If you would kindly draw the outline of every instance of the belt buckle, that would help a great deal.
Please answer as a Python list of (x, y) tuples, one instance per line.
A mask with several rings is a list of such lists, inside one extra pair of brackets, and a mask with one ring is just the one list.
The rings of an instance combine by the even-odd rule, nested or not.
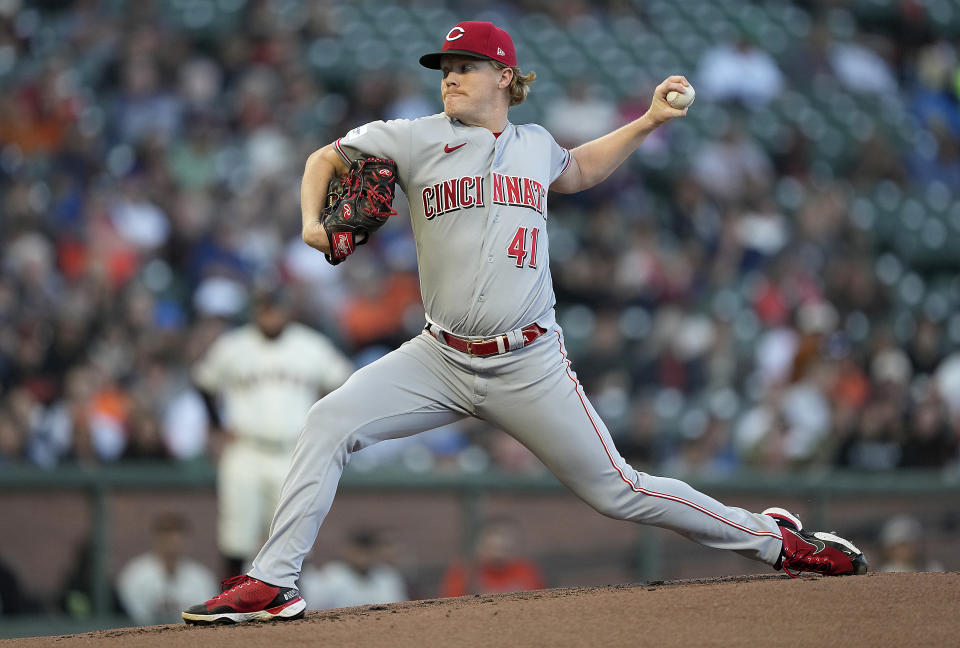
[(495, 341), (495, 338), (485, 338), (487, 339), (471, 340), (467, 340), (467, 353), (474, 357), (481, 357), (478, 353), (474, 353), (473, 349), (473, 345), (478, 345), (486, 343), (491, 341)]

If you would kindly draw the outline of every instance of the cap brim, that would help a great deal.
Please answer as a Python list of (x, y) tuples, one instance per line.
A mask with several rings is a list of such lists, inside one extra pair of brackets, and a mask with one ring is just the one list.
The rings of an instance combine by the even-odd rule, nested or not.
[(493, 59), (470, 51), (449, 49), (438, 52), (426, 54), (420, 57), (419, 61), (421, 65), (429, 69), (433, 69), (437, 70), (441, 69), (441, 59), (442, 55), (461, 55), (483, 60), (493, 60)]

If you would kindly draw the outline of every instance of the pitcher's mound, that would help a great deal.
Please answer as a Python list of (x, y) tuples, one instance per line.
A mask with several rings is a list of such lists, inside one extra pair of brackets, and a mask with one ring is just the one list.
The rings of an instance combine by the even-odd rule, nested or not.
[(410, 602), (383, 606), (367, 606), (309, 613), (305, 619), (283, 623), (204, 627), (178, 625), (103, 631), (80, 635), (0, 641), (0, 648), (10, 646), (76, 648), (176, 647), (307, 646), (330, 648), (522, 647), (569, 648), (616, 646), (693, 646), (832, 645), (846, 648), (908, 645), (929, 646), (955, 645), (960, 632), (960, 573), (930, 574), (872, 574), (856, 577), (809, 577), (793, 580), (780, 575), (569, 589)]

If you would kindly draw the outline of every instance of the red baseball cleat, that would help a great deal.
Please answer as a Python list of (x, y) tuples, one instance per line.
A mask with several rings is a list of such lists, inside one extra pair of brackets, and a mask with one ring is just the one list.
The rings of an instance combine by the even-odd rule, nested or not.
[(303, 617), (306, 604), (297, 589), (273, 586), (246, 575), (241, 575), (222, 581), (222, 593), (205, 602), (191, 607), (182, 613), (182, 617), (187, 624), (233, 623), (255, 621), (291, 620)]
[(798, 518), (784, 509), (775, 507), (765, 510), (763, 514), (769, 515), (775, 519), (782, 533), (783, 543), (781, 558), (774, 567), (781, 570), (796, 579), (794, 572), (815, 572), (827, 575), (846, 575), (867, 573), (868, 563), (863, 553), (850, 542), (834, 534), (825, 532), (809, 532), (803, 529), (802, 524)]

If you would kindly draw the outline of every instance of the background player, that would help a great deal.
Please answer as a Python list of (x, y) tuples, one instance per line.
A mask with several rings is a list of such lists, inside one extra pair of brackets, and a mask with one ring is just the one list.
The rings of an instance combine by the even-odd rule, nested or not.
[(787, 511), (768, 509), (766, 516), (723, 505), (679, 481), (638, 473), (623, 460), (573, 372), (553, 310), (554, 298), (548, 260), (546, 188), (572, 194), (600, 183), (659, 126), (686, 113), (667, 104), (666, 93), (688, 86), (683, 76), (672, 76), (657, 86), (649, 109), (640, 119), (571, 151), (561, 148), (541, 126), (510, 124), (508, 108), (523, 101), (534, 75), (521, 73), (509, 34), (489, 23), (463, 21), (448, 31), (442, 50), (420, 58), (424, 66), (441, 70), (444, 113), (411, 121), (371, 122), (313, 154), (307, 161), (301, 191), (304, 241), (326, 253), (330, 244), (318, 219), (330, 180), (356, 158), (367, 155), (395, 159), (400, 183), (410, 204), (427, 324), (422, 334), (360, 371), (310, 410), (288, 474), (269, 538), (247, 574), (225, 582), (223, 594), (183, 612), (190, 623), (297, 618), (306, 606), (295, 586), (302, 564), (332, 503), (339, 479), (351, 453), (382, 440), (406, 436), (469, 416), (485, 419), (520, 440), (573, 492), (604, 515), (668, 528), (704, 545), (729, 549), (779, 568), (841, 574), (866, 571), (864, 556), (850, 543), (830, 534), (809, 534)]
[(177, 513), (164, 513), (154, 519), (152, 525), (153, 536), (151, 550), (134, 557), (122, 568), (117, 577), (117, 594), (123, 608), (133, 621), (140, 625), (155, 625), (175, 622), (182, 607), (199, 596), (207, 596), (216, 591), (217, 580), (212, 572), (188, 556), (189, 523)]
[[(213, 429), (214, 445), (221, 447), (218, 465), (218, 542), (228, 576), (241, 571), (249, 562), (266, 536), (303, 417), (317, 397), (334, 390), (343, 383), (353, 370), (351, 362), (323, 335), (304, 325), (292, 321), (286, 295), (280, 290), (261, 289), (255, 293), (253, 301), (254, 322), (222, 334), (194, 367), (193, 378), (206, 403)], [(222, 398), (222, 408), (217, 405), (218, 396)]]
[(319, 567), (305, 567), (299, 583), (311, 610), (400, 602), (409, 599), (408, 588), (403, 575), (394, 564), (394, 544), (383, 530), (374, 528), (360, 528), (352, 531), (339, 559), (332, 560)]

